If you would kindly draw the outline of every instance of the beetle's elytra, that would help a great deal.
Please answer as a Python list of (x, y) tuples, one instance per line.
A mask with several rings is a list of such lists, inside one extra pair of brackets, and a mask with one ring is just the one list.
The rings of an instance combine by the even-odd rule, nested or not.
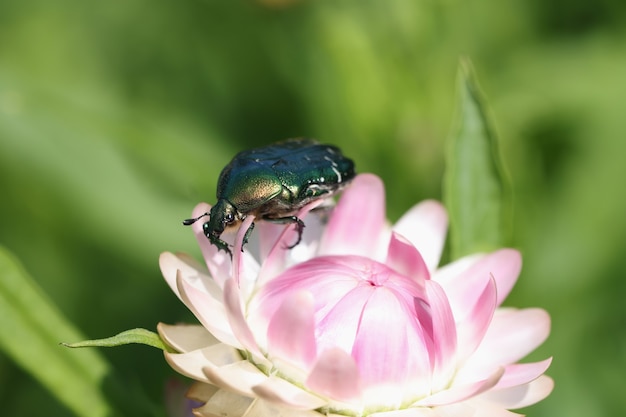
[[(219, 238), (225, 229), (239, 225), (247, 215), (254, 215), (256, 219), (279, 223), (295, 223), (298, 233), (298, 241), (288, 248), (293, 248), (300, 242), (304, 224), (295, 214), (300, 208), (317, 199), (330, 197), (351, 181), (355, 177), (354, 162), (342, 154), (339, 148), (306, 138), (297, 138), (238, 153), (220, 174), (217, 186), (217, 202), (209, 212), (195, 218), (184, 220), (183, 225), (190, 225), (207, 215), (210, 219), (203, 224), (203, 231), (212, 244), (232, 255), (227, 243)], [(254, 226), (253, 222), (244, 237), (244, 244)]]

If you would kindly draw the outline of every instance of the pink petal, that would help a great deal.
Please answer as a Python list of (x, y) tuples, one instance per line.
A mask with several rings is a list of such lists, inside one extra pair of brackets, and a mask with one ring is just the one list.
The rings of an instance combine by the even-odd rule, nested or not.
[(501, 305), (504, 300), (509, 294), (518, 279), (522, 265), (522, 257), (518, 250), (511, 249), (502, 249), (489, 255), (490, 260), (493, 262), (493, 266), (489, 268), (492, 270), (492, 274), (496, 281), (498, 296), (498, 300), (497, 304)]
[(415, 206), (402, 216), (398, 222), (394, 225), (393, 230), (399, 233), (409, 240), (417, 249), (421, 254), (430, 272), (435, 270), (439, 262), (444, 245), (448, 224), (448, 217), (444, 207), (438, 202), (431, 200), (427, 200), (422, 202)]
[(240, 277), (239, 286), (239, 292), (240, 290), (242, 300), (248, 300), (258, 288), (257, 282), (257, 278), (260, 270), (260, 266), (252, 254), (246, 249), (241, 255), (243, 262), (240, 268), (239, 279)]
[(268, 329), (268, 350), (271, 355), (293, 363), (306, 369), (312, 364), (316, 356), (315, 326), (314, 315), (314, 301), (310, 293), (302, 291), (289, 295), (283, 302), (270, 321)]
[(309, 393), (280, 378), (274, 377), (269, 377), (260, 384), (253, 387), (252, 389), (255, 394), (265, 400), (277, 404), (286, 406), (297, 409), (312, 410), (324, 406), (328, 401)]
[[(256, 294), (248, 305), (249, 321), (254, 329), (259, 329), (260, 333), (266, 334), (269, 319), (275, 315), (277, 310), (288, 294), (299, 291), (305, 291), (310, 292), (315, 300), (316, 317), (322, 322), (328, 314), (333, 314), (332, 310), (343, 297), (357, 286), (358, 279), (350, 261), (342, 257), (319, 257), (296, 265), (268, 283)], [(339, 334), (330, 336), (332, 347), (337, 345), (335, 336), (347, 342), (342, 345), (346, 351), (350, 350), (356, 330), (349, 331), (348, 327), (342, 326)], [(359, 311), (349, 318), (345, 311), (338, 312), (337, 320), (341, 320), (341, 323), (354, 329), (358, 324)], [(353, 262), (362, 266), (362, 262)], [(330, 324), (337, 322), (331, 320)], [(352, 333), (352, 337), (346, 336)], [(325, 329), (323, 334), (327, 334)]]
[(460, 385), (456, 385), (446, 390), (437, 393), (415, 403), (414, 405), (423, 406), (437, 406), (455, 403), (465, 400), (487, 391), (495, 386), (503, 374), (504, 369), (500, 368), (486, 378), (482, 380), (467, 384)]
[(255, 215), (248, 215), (241, 224), (236, 235), (235, 242), (233, 249), (233, 277), (238, 286), (241, 286), (242, 277), (245, 281), (249, 281), (253, 280), (254, 274), (250, 274), (250, 271), (247, 271), (245, 267), (245, 254), (243, 250), (243, 240), (250, 226), (254, 223)]
[(433, 390), (438, 390), (443, 389), (450, 381), (456, 370), (457, 361), (456, 357), (457, 341), (457, 336), (454, 318), (445, 293), (439, 284), (430, 280), (426, 282), (426, 292), (432, 318), (432, 329), (431, 331), (434, 342), (433, 375), (433, 379), (431, 383)]
[[(289, 249), (289, 246), (293, 244), (298, 238), (295, 225), (283, 226), (277, 240), (271, 242), (271, 250), (267, 256), (258, 275), (258, 286), (264, 285), (268, 281), (281, 273), (286, 268), (289, 257), (295, 248)], [(315, 209), (325, 202), (322, 200), (315, 200), (299, 210), (296, 216), (304, 221), (311, 210)], [(305, 223), (305, 228), (301, 239), (305, 240), (307, 228), (306, 227), (308, 220)]]
[(386, 241), (382, 242), (380, 238), (386, 226), (384, 188), (382, 181), (377, 177), (371, 174), (362, 174), (357, 176), (343, 194), (331, 216), (320, 245), (320, 254), (362, 255), (377, 259), (384, 259)]
[(338, 348), (331, 348), (322, 353), (305, 383), (306, 386), (316, 392), (327, 396), (337, 400), (350, 400), (359, 399), (361, 392), (359, 373), (356, 364), (350, 355)]
[[(230, 277), (231, 264), (229, 255), (223, 251), (219, 251), (215, 245), (212, 245), (203, 232), (203, 224), (208, 220), (208, 216), (205, 221), (204, 218), (196, 222), (191, 226), (195, 235), (206, 263), (211, 275), (221, 287), (224, 281)], [(206, 203), (200, 203), (192, 210), (192, 217), (194, 218), (210, 211), (211, 206)], [(226, 237), (226, 233), (222, 238)]]
[(386, 383), (394, 384), (396, 388), (393, 393), (388, 393), (388, 397), (395, 394), (396, 398), (386, 398), (387, 404), (399, 404), (405, 396), (402, 387), (414, 392), (428, 393), (430, 382), (431, 366), (430, 362), (431, 354), (419, 319), (415, 317), (414, 304), (408, 305), (392, 291), (386, 288), (377, 288), (370, 295), (363, 311), (355, 341), (352, 350), (352, 356), (357, 363), (364, 386), (371, 386)]
[(339, 347), (346, 352), (352, 349), (361, 318), (362, 312), (368, 298), (372, 291), (372, 287), (358, 286), (353, 288), (343, 295), (337, 303), (333, 302), (337, 294), (330, 294), (329, 302), (316, 313), (321, 317), (318, 320), (318, 331), (317, 346), (318, 352), (335, 347)]
[(240, 298), (240, 294), (237, 282), (233, 279), (228, 279), (224, 285), (224, 303), (227, 313), (227, 318), (233, 333), (246, 350), (251, 352), (261, 359), (262, 356), (251, 330), (248, 325), (243, 314), (242, 305)]
[(285, 228), (285, 225), (276, 224), (269, 222), (259, 222), (255, 228), (255, 234), (258, 228), (259, 241), (259, 260), (262, 266), (265, 262), (275, 244), (279, 239)]
[(542, 375), (528, 383), (521, 385), (499, 390), (493, 390), (485, 393), (479, 398), (497, 404), (504, 408), (516, 409), (526, 407), (534, 404), (546, 398), (552, 391), (554, 387), (554, 381), (549, 377)]
[(540, 362), (517, 364), (508, 365), (505, 369), (505, 373), (494, 389), (497, 390), (522, 385), (536, 379), (546, 372), (552, 361), (552, 357)]
[(425, 280), (430, 279), (430, 275), (427, 267), (421, 255), (409, 241), (397, 233), (393, 232), (390, 239), (387, 257), (385, 264), (392, 269), (403, 275), (409, 277), (421, 286), (423, 286)]
[(186, 352), (210, 346), (220, 342), (202, 326), (198, 325), (188, 325), (184, 324), (178, 325), (169, 325), (162, 323), (158, 323), (157, 328), (159, 335), (167, 344), (175, 349), (179, 352)]
[[(294, 224), (288, 224), (279, 239), (274, 246), (273, 250), (280, 248), (284, 253), (288, 253), (291, 251), (287, 248), (293, 245), (299, 238), (296, 225)], [(305, 240), (306, 235), (308, 235), (307, 230), (307, 225), (308, 221), (307, 217), (309, 213), (317, 208), (323, 206), (326, 200), (320, 199), (311, 202), (304, 206), (296, 213), (296, 217), (302, 220), (307, 220), (307, 221), (300, 237), (301, 240)]]
[[(495, 281), (491, 279), (486, 282), (479, 297), (476, 301), (472, 309), (464, 320), (457, 325), (458, 345), (459, 361), (464, 361), (473, 353), (481, 343), (490, 326), (496, 308), (497, 294)], [(492, 372), (492, 368), (488, 368), (486, 372)]]
[(237, 348), (242, 348), (242, 346), (235, 337), (228, 323), (226, 312), (223, 304), (221, 300), (217, 300), (207, 293), (191, 285), (179, 271), (177, 281), (177, 287), (182, 299), (185, 304), (194, 314), (206, 329), (218, 339), (222, 342)]
[(334, 202), (322, 201), (319, 207), (315, 207), (302, 218), (306, 226), (303, 232), (302, 241), (295, 247), (288, 251), (288, 266), (303, 262), (312, 258), (316, 255), (322, 235), (326, 228), (328, 218), (334, 207)]
[(462, 268), (456, 268), (457, 275), (437, 273), (434, 277), (444, 288), (452, 306), (457, 322), (464, 322), (468, 314), (470, 314), (488, 281), (493, 278), (497, 287), (497, 306), (510, 291), (517, 278), (521, 265), (521, 258), (516, 250), (504, 249), (479, 257), (466, 258), (459, 264)]
[(516, 362), (534, 350), (546, 339), (550, 331), (550, 318), (544, 310), (532, 308), (519, 310), (513, 309), (498, 309), (494, 315), (490, 326), (481, 344), (460, 370), (456, 378), (467, 379), (479, 372), (484, 372), (499, 366), (505, 366)]

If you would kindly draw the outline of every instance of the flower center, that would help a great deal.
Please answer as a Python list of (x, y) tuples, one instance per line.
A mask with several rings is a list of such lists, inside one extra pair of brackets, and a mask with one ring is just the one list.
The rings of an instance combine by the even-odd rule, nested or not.
[(402, 390), (407, 386), (415, 386), (418, 381), (428, 381), (431, 370), (431, 360), (433, 349), (432, 318), (422, 283), (416, 278), (404, 276), (385, 265), (374, 260), (358, 256), (323, 256), (301, 263), (287, 270), (264, 286), (251, 304), (251, 315), (261, 314), (267, 321), (284, 319), (275, 315), (282, 305), (295, 294), (306, 292), (310, 294), (313, 301), (312, 318), (314, 325), (314, 350), (318, 355), (329, 349), (340, 348), (353, 358), (358, 369), (362, 384), (366, 387), (387, 386), (392, 384)]

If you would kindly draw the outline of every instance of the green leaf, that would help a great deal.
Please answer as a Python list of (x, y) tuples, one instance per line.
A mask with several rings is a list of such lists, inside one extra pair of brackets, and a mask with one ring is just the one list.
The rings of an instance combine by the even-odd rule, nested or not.
[(89, 340), (73, 343), (62, 343), (62, 345), (70, 348), (93, 347), (114, 347), (129, 344), (142, 344), (154, 347), (169, 352), (176, 352), (164, 343), (158, 334), (142, 328), (137, 328), (122, 332), (112, 337), (101, 339)]
[(96, 350), (88, 350), (75, 352), (59, 347), (59, 340), (81, 338), (80, 333), (68, 322), (27, 273), (15, 257), (6, 248), (0, 247), (0, 315), (2, 322), (0, 329), (0, 347), (5, 353), (49, 390), (61, 402), (78, 415), (101, 416), (109, 416), (115, 414), (100, 389), (110, 372), (109, 366)]
[(461, 61), (458, 80), (459, 102), (456, 121), (446, 154), (446, 168), (444, 186), (444, 200), (450, 214), (451, 235), (450, 240), (450, 250), (451, 260), (471, 253), (490, 251), (505, 245), (508, 239), (510, 224), (510, 217), (508, 207), (508, 186), (499, 151), (497, 137), (489, 119), (486, 105), (469, 61)]

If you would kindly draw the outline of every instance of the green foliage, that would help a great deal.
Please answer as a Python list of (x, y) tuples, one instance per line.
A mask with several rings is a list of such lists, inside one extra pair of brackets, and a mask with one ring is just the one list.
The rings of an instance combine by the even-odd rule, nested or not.
[[(406, 0), (299, 0), (278, 8), (278, 1), (110, 2), (10, 0), (0, 2), (0, 241), (19, 259), (37, 283), (11, 265), (10, 273), (33, 286), (57, 318), (66, 317), (86, 336), (64, 334), (65, 320), (41, 327), (34, 318), (23, 324), (42, 355), (56, 355), (51, 369), (83, 355), (102, 355), (107, 362), (94, 361), (94, 372), (108, 362), (122, 381), (140, 381), (151, 402), (161, 404), (164, 381), (173, 374), (156, 349), (68, 350), (57, 342), (102, 337), (133, 327), (153, 328), (157, 322), (193, 321), (161, 278), (156, 262), (162, 250), (198, 253), (191, 232), (180, 224), (198, 200), (213, 202), (217, 175), (236, 151), (294, 136), (310, 136), (339, 145), (355, 161), (360, 172), (375, 172), (385, 180), (392, 220), (422, 198), (441, 198), (444, 158), (455, 106), (454, 77), (460, 55), (471, 57), (488, 100), (500, 141), (500, 153), (510, 173), (514, 217), (511, 236), (489, 237), (484, 249), (503, 239), (524, 252), (524, 271), (507, 304), (545, 307), (553, 317), (553, 334), (532, 358), (556, 357), (548, 373), (556, 379), (556, 390), (547, 400), (523, 412), (533, 416), (614, 416), (626, 409), (626, 400), (615, 387), (626, 386), (624, 278), (626, 233), (626, 195), (623, 190), (626, 119), (623, 115), (626, 5), (616, 0), (603, 0), (597, 4), (529, 1), (437, 2)], [(89, 415), (70, 407), (28, 355), (20, 360), (8, 344), (24, 310), (16, 310), (21, 292), (10, 290), (3, 274), (0, 283), (0, 341), (0, 402), (6, 415)], [(120, 385), (121, 394), (134, 401), (136, 393)], [(465, 208), (457, 204), (451, 214), (462, 219)], [(461, 241), (453, 252), (472, 250)], [(483, 110), (473, 99), (468, 102), (479, 115)]]
[(109, 370), (108, 365), (96, 351), (85, 351), (80, 354), (72, 354), (58, 346), (60, 338), (80, 338), (80, 334), (68, 322), (27, 274), (12, 254), (0, 246), (0, 317), (2, 317), (2, 331), (0, 331), (0, 348), (17, 363), (26, 369), (72, 411), (78, 415), (106, 416), (112, 413), (110, 406), (100, 390), (101, 385)]
[(142, 344), (166, 351), (171, 352), (176, 352), (164, 343), (157, 333), (144, 329), (138, 328), (121, 332), (114, 336), (102, 339), (87, 340), (79, 342), (69, 343), (62, 343), (63, 346), (70, 348), (101, 347), (116, 347), (131, 344)]
[(508, 191), (500, 156), (497, 137), (488, 118), (486, 106), (469, 61), (462, 61), (458, 78), (458, 112), (455, 125), (447, 150), (444, 202), (449, 212), (451, 229), (450, 237), (451, 259), (457, 259), (463, 256), (478, 252), (488, 252), (506, 245), (507, 228), (510, 224), (505, 207), (505, 197)]

